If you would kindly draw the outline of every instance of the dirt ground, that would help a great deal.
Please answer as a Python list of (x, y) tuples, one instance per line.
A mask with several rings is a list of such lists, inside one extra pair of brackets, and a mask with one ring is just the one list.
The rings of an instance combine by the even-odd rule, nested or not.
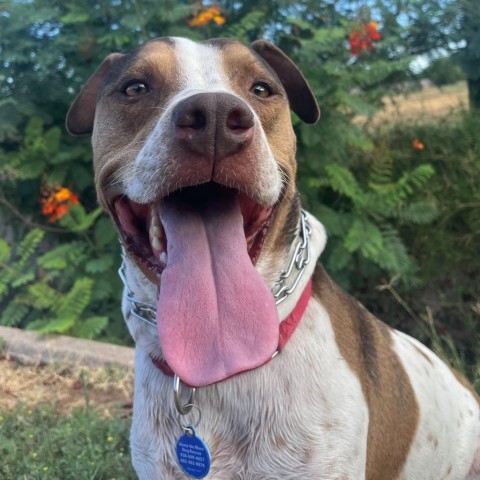
[(113, 368), (109, 369), (98, 369), (75, 367), (67, 367), (59, 365), (21, 365), (2, 355), (0, 359), (0, 411), (5, 411), (13, 408), (19, 403), (33, 407), (41, 403), (57, 404), (60, 412), (67, 413), (76, 407), (84, 406), (88, 402), (101, 410), (106, 416), (110, 415), (111, 410), (115, 409), (118, 416), (118, 408), (125, 410), (125, 415), (129, 414), (132, 406), (133, 390), (133, 371), (127, 371)]
[[(468, 105), (468, 94), (467, 87), (465, 82), (459, 82), (454, 84), (440, 88), (430, 85), (426, 85), (420, 90), (403, 95), (399, 95), (392, 98), (387, 97), (383, 100), (385, 107), (375, 115), (373, 119), (368, 122), (369, 126), (379, 126), (383, 124), (390, 124), (400, 121), (410, 120), (417, 123), (428, 121), (435, 117), (436, 118), (446, 117), (461, 108), (466, 108)], [(358, 118), (359, 123), (366, 123), (366, 118)]]

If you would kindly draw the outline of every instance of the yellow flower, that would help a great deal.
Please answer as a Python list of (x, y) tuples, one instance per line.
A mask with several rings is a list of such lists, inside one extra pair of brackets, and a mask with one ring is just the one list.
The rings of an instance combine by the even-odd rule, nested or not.
[(192, 27), (199, 27), (204, 26), (208, 23), (213, 20), (216, 24), (220, 26), (224, 24), (226, 20), (223, 16), (219, 7), (213, 6), (200, 12), (193, 17), (188, 23)]
[(112, 436), (108, 436), (107, 438), (107, 442), (111, 443), (112, 441), (113, 443), (113, 437)]

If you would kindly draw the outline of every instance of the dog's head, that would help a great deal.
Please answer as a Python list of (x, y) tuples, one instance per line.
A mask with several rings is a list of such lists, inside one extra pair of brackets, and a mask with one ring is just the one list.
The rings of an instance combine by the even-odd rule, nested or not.
[[(278, 335), (278, 321), (268, 288), (252, 267), (262, 254), (285, 250), (285, 238), (296, 228), (299, 211), (295, 183), (295, 138), (290, 119), (290, 107), (304, 122), (315, 123), (319, 116), (319, 109), (312, 93), (300, 71), (278, 48), (265, 41), (257, 41), (248, 48), (237, 42), (219, 39), (198, 43), (176, 37), (154, 40), (126, 55), (112, 54), (107, 57), (81, 91), (68, 113), (67, 128), (73, 134), (92, 133), (96, 187), (100, 202), (114, 219), (128, 254), (149, 280), (159, 287), (158, 315), (160, 338), (175, 337), (168, 348), (162, 344), (167, 361), (177, 363), (178, 356), (167, 352), (179, 349), (180, 336), (191, 328), (191, 316), (196, 313), (203, 323), (188, 335), (194, 344), (203, 343), (197, 337), (214, 324), (223, 324), (221, 318), (238, 315), (242, 327), (223, 334), (212, 343), (207, 339), (203, 349), (218, 350), (225, 336), (248, 336), (257, 328), (243, 311), (252, 308), (262, 317), (261, 329), (270, 331), (257, 339), (241, 356), (252, 357), (251, 350), (269, 351), (275, 347), (275, 327)], [(225, 374), (217, 373), (207, 379), (186, 378), (187, 383), (204, 384)], [(243, 360), (237, 366), (222, 365), (220, 369), (228, 372), (247, 369)], [(175, 317), (170, 321), (160, 319), (161, 315)], [(178, 334), (178, 324), (186, 325)], [(224, 365), (230, 363), (219, 354)]]

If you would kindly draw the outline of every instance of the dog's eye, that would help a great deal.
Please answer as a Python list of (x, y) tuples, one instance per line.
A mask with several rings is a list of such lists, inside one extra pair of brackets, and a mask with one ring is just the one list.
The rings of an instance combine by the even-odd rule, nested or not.
[(140, 82), (136, 82), (127, 86), (125, 89), (125, 94), (130, 97), (134, 97), (146, 94), (149, 90), (146, 84)]
[(254, 84), (251, 89), (251, 91), (254, 95), (259, 97), (261, 98), (265, 98), (269, 97), (272, 93), (271, 88), (266, 84), (262, 82), (261, 82)]

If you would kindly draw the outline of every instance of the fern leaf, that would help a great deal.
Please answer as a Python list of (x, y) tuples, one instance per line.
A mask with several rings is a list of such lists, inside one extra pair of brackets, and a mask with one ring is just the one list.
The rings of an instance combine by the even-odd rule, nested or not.
[(93, 274), (102, 273), (107, 271), (111, 269), (114, 263), (113, 255), (107, 254), (98, 258), (88, 261), (85, 265), (85, 272)]
[(79, 317), (89, 303), (91, 298), (91, 294), (94, 282), (92, 279), (84, 277), (76, 280), (74, 284), (70, 290), (60, 301), (57, 308), (53, 309), (59, 318), (71, 318), (75, 319)]
[(11, 252), (11, 248), (9, 244), (4, 240), (0, 238), (0, 262), (2, 262), (6, 261), (9, 257)]
[(12, 288), (18, 288), (22, 287), (35, 280), (35, 273), (31, 270), (25, 273), (26, 274), (21, 275), (12, 282), (11, 285)]
[(42, 230), (35, 228), (28, 232), (21, 242), (18, 248), (18, 253), (19, 259), (16, 263), (17, 268), (19, 267), (23, 267), (35, 252), (38, 246), (44, 238), (45, 234)]
[(109, 318), (105, 316), (93, 316), (95, 317), (90, 317), (84, 320), (77, 321), (72, 330), (72, 335), (83, 338), (92, 339), (97, 337), (104, 331), (108, 324)]
[(239, 22), (231, 24), (226, 31), (227, 37), (237, 38), (241, 41), (247, 42), (249, 39), (249, 32), (256, 30), (263, 22), (265, 18), (265, 13), (259, 10), (256, 10), (249, 13), (242, 18)]
[(29, 312), (30, 308), (26, 305), (22, 305), (15, 302), (15, 300), (7, 305), (3, 310), (2, 314), (0, 318), (0, 324), (4, 326), (18, 326)]
[(423, 201), (416, 201), (418, 202), (413, 202), (406, 205), (398, 205), (394, 213), (395, 217), (399, 218), (403, 222), (410, 222), (416, 224), (426, 224), (435, 219), (438, 215), (438, 211), (435, 205), (431, 203)]
[(94, 211), (88, 214), (86, 212), (82, 205), (78, 204), (70, 207), (68, 214), (61, 218), (59, 222), (61, 226), (65, 227), (73, 232), (83, 232), (87, 230), (94, 224), (96, 220), (103, 212), (100, 208), (95, 209)]
[(54, 248), (48, 252), (38, 257), (37, 262), (39, 266), (48, 270), (63, 270), (69, 266), (76, 266), (84, 261), (84, 253), (87, 247), (87, 245), (83, 242), (77, 241), (73, 241), (68, 243), (62, 244)]
[(388, 225), (382, 225), (383, 247), (382, 253), (378, 258), (378, 265), (389, 272), (392, 275), (405, 273), (411, 268), (412, 260), (408, 254), (405, 246), (401, 239), (397, 230)]
[(37, 282), (29, 287), (28, 290), (29, 297), (28, 300), (31, 305), (37, 309), (41, 310), (50, 308), (58, 303), (59, 294), (55, 290), (45, 283), (41, 282)]
[(345, 195), (353, 200), (360, 201), (363, 193), (357, 181), (351, 172), (346, 168), (337, 164), (330, 164), (325, 166), (325, 169), (330, 181), (331, 188), (337, 192)]
[(383, 248), (383, 238), (382, 233), (377, 226), (367, 220), (357, 218), (354, 221), (347, 235), (344, 240), (344, 246), (349, 252), (353, 252), (359, 250), (365, 258), (375, 260)]
[(75, 322), (75, 318), (69, 317), (62, 318), (56, 318), (52, 320), (47, 322), (45, 325), (40, 328), (36, 329), (37, 332), (41, 334), (50, 333), (64, 333), (68, 330), (73, 326)]

